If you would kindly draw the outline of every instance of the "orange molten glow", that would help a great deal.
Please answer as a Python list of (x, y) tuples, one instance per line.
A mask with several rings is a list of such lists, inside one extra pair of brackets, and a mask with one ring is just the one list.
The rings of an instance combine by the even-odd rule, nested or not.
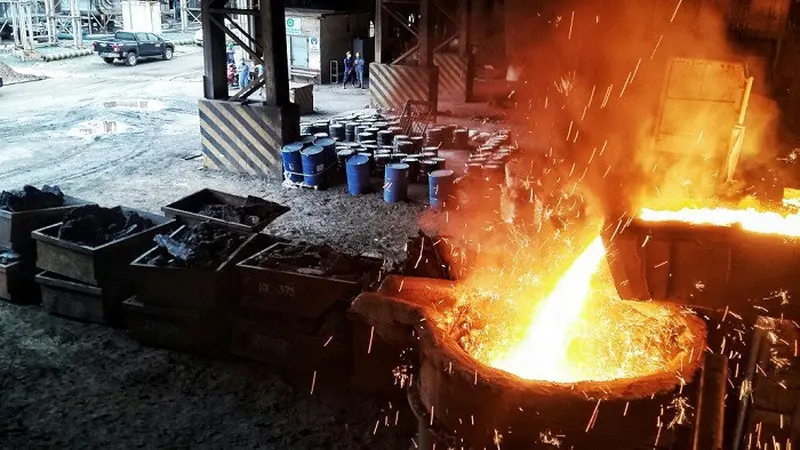
[(584, 248), (550, 289), (541, 289), (546, 284), (538, 282), (524, 248), (518, 252), (512, 265), (496, 271), (489, 269), (460, 285), (462, 305), (467, 305), (460, 319), (464, 333), (460, 338), (462, 345), (471, 356), (487, 365), (516, 375), (524, 379), (568, 383), (583, 381), (605, 381), (643, 376), (672, 371), (689, 357), (684, 351), (694, 337), (686, 329), (686, 323), (677, 309), (654, 303), (624, 302), (618, 298), (605, 258), (606, 250), (598, 235)]
[(699, 225), (732, 226), (737, 225), (747, 231), (765, 234), (777, 234), (792, 237), (800, 237), (800, 214), (782, 214), (775, 212), (759, 211), (754, 208), (739, 209), (717, 208), (685, 208), (675, 211), (652, 210), (643, 208), (638, 216), (643, 220), (649, 222), (681, 222)]
[[(529, 327), (522, 342), (506, 354), (492, 361), (492, 366), (528, 379), (555, 380), (566, 377), (575, 378), (574, 370), (567, 357), (566, 350), (569, 346), (571, 328), (579, 320), (590, 294), (592, 277), (598, 270), (605, 251), (599, 235), (558, 281), (553, 291), (538, 304)], [(539, 364), (530, 364), (534, 360)]]

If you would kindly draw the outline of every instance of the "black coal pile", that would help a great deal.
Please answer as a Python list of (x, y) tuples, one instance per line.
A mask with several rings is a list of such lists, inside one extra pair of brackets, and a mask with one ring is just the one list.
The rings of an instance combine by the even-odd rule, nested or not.
[(295, 272), (310, 275), (331, 277), (348, 280), (359, 279), (366, 272), (377, 268), (370, 261), (345, 254), (326, 245), (314, 245), (302, 242), (293, 244), (282, 244), (263, 254), (257, 262), (260, 267)]
[(242, 206), (237, 206), (226, 204), (208, 204), (203, 206), (198, 212), (199, 214), (217, 219), (249, 226), (254, 226), (264, 223), (269, 223), (289, 211), (288, 207), (277, 203), (268, 201), (258, 197), (248, 196), (245, 202)]
[(59, 207), (65, 204), (64, 193), (56, 186), (43, 186), (41, 190), (31, 185), (25, 185), (22, 190), (12, 191), (2, 191), (0, 194), (0, 209), (6, 210), (12, 212), (20, 212)]
[(21, 255), (13, 251), (7, 250), (9, 251), (4, 251), (0, 252), (0, 264), (7, 265), (15, 262), (21, 260)]
[(154, 255), (145, 262), (148, 264), (158, 266), (168, 266), (188, 268), (216, 268), (231, 256), (244, 242), (246, 238), (244, 234), (235, 232), (209, 223), (202, 223), (186, 229), (173, 238), (168, 235), (157, 235), (154, 239), (158, 246)]
[(151, 228), (155, 225), (150, 219), (145, 218), (134, 212), (124, 212), (121, 207), (106, 208), (95, 205), (88, 205), (76, 208), (65, 215), (61, 226), (58, 232), (58, 238), (79, 244), (94, 247), (123, 238), (130, 235), (138, 233)]

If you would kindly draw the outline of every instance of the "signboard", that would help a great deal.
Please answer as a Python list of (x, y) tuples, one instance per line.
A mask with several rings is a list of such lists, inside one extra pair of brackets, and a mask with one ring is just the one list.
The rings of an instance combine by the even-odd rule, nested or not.
[(317, 54), (320, 52), (320, 48), (319, 39), (318, 37), (313, 36), (309, 38), (309, 53), (312, 54)]
[(303, 35), (302, 28), (302, 24), (303, 20), (301, 18), (293, 17), (286, 17), (286, 35)]

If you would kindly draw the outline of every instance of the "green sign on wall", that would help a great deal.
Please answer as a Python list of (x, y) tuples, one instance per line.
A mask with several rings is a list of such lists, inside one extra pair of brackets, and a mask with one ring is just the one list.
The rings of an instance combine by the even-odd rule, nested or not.
[(286, 18), (286, 33), (292, 35), (302, 35), (302, 19), (298, 18)]

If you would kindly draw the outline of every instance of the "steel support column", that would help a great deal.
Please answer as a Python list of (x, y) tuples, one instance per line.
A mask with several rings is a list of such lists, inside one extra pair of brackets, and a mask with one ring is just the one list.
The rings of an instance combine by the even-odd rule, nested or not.
[(474, 58), (472, 52), (472, 16), (473, 0), (461, 0), (459, 7), (459, 55), (465, 60), (465, 101), (471, 101), (473, 94), (475, 71), (475, 67)]
[(205, 73), (204, 78), (204, 95), (206, 99), (227, 99), (229, 95), (227, 80), (226, 37), (225, 31), (213, 22), (224, 23), (224, 13), (220, 11), (225, 6), (226, 0), (208, 0), (201, 3), (201, 14), (203, 34), (203, 49)]
[(263, 47), (264, 75), (264, 92), (265, 104), (270, 106), (281, 107), (289, 105), (289, 73), (286, 37), (284, 2), (276, 0), (261, 0), (260, 21), (261, 19), (260, 30), (261, 34), (259, 40)]
[(374, 57), (375, 63), (381, 64), (383, 62), (382, 58), (385, 32), (383, 21), (383, 0), (375, 0), (374, 37)]
[(188, 0), (179, 0), (180, 9), (179, 13), (180, 15), (181, 31), (186, 31), (188, 27), (189, 23)]
[(72, 28), (71, 26), (73, 41), (73, 46), (76, 48), (82, 48), (83, 46), (82, 36), (81, 15), (80, 9), (78, 4), (78, 0), (70, 0), (70, 8), (71, 22)]
[(433, 64), (434, 40), (434, 28), (433, 11), (434, 0), (420, 0), (420, 6), (419, 10), (420, 18), (419, 45), (419, 50), (420, 54), (419, 58), (420, 66), (427, 67), (431, 67)]
[[(289, 78), (286, 46), (284, 4), (283, 0), (231, 0), (228, 7), (226, 0), (203, 1), (201, 17), (204, 33), (204, 54), (206, 67), (205, 94), (199, 105), (201, 137), (206, 167), (232, 172), (261, 176), (269, 174), (282, 175), (281, 145), (296, 140), (299, 134), (299, 108), (289, 100)], [(263, 75), (255, 79), (242, 79), (239, 91), (230, 96), (227, 81), (226, 38), (236, 43), (244, 53), (244, 58), (263, 68)], [(264, 102), (248, 98), (259, 90), (264, 94)]]

